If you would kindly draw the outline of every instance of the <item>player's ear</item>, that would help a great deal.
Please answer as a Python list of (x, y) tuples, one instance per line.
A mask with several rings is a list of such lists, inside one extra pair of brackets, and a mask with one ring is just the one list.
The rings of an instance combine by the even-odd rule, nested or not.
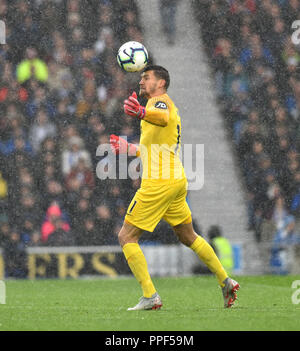
[(159, 79), (158, 83), (158, 87), (161, 88), (165, 88), (166, 84), (166, 81), (163, 79)]

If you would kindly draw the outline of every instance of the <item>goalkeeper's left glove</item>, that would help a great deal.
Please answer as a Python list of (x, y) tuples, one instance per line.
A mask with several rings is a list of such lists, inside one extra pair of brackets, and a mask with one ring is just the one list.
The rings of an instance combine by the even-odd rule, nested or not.
[(145, 117), (146, 111), (145, 107), (141, 106), (137, 99), (137, 95), (136, 92), (133, 92), (131, 96), (127, 99), (124, 102), (124, 112), (128, 115), (135, 117), (139, 118), (137, 119), (142, 119)]
[(110, 136), (110, 142), (111, 148), (114, 154), (116, 155), (123, 154), (127, 154), (130, 156), (136, 156), (138, 148), (137, 147), (135, 144), (129, 143), (124, 139), (121, 137), (120, 137), (113, 134), (111, 135)]

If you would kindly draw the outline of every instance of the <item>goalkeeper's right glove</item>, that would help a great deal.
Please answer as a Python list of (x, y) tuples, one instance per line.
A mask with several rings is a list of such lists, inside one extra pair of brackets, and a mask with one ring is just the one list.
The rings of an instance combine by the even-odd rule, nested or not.
[(131, 116), (136, 117), (141, 120), (142, 119), (145, 117), (146, 111), (145, 107), (142, 106), (138, 101), (136, 92), (133, 92), (131, 96), (127, 99), (124, 102), (124, 111), (127, 115)]
[(136, 156), (138, 149), (136, 145), (131, 143), (129, 143), (124, 139), (121, 137), (120, 137), (113, 134), (111, 135), (110, 136), (110, 143), (112, 151), (115, 155), (123, 154), (127, 154), (130, 156)]

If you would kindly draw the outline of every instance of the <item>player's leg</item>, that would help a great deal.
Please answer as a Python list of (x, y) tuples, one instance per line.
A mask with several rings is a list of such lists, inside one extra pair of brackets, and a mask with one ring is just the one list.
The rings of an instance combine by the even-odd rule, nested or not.
[(224, 281), (228, 276), (226, 272), (212, 248), (209, 243), (196, 233), (193, 228), (191, 217), (183, 223), (173, 227), (174, 232), (182, 243), (193, 250), (198, 256), (217, 277), (219, 283), (222, 288), (225, 284)]
[(130, 268), (133, 274), (139, 283), (141, 287), (143, 292), (143, 296), (140, 300), (138, 304), (132, 308), (128, 308), (128, 310), (138, 310), (159, 309), (162, 305), (161, 299), (156, 290), (151, 279), (150, 275), (148, 271), (147, 264), (145, 257), (138, 243), (138, 241), (143, 232), (143, 230), (129, 223), (125, 220), (123, 225), (118, 236), (120, 245), (121, 245), (124, 254)]
[(192, 223), (191, 211), (186, 201), (187, 187), (183, 181), (181, 190), (178, 195), (170, 205), (163, 218), (171, 225), (175, 233), (183, 244), (191, 248), (206, 265), (217, 277), (219, 284), (222, 288), (224, 299), (224, 304), (227, 308), (231, 306), (236, 298), (236, 291), (239, 287), (238, 283), (229, 278), (226, 272), (211, 246), (200, 236), (195, 232)]
[(125, 221), (119, 233), (118, 238), (124, 254), (130, 268), (135, 277), (141, 286), (143, 293), (143, 297), (149, 298), (157, 292), (153, 284), (150, 276), (148, 271), (147, 264), (145, 257), (138, 243), (139, 239), (143, 232), (143, 230)]
[(178, 190), (176, 185), (172, 188), (169, 184), (163, 185), (144, 185), (136, 193), (129, 206), (125, 218), (124, 224), (119, 234), (119, 241), (123, 249), (124, 254), (131, 269), (136, 278), (139, 282), (143, 291), (143, 297), (138, 305), (133, 309), (145, 309), (143, 305), (152, 306), (154, 308), (160, 307), (162, 304), (151, 279), (148, 270), (146, 260), (138, 243), (139, 238), (144, 230), (152, 232), (176, 196)]
[(120, 244), (122, 248), (127, 244), (132, 243), (138, 243), (139, 240), (143, 232), (143, 230), (133, 225), (126, 220), (125, 220), (121, 229), (118, 235), (118, 239)]
[(172, 226), (175, 233), (183, 244), (189, 247), (196, 252), (198, 256), (218, 278), (219, 283), (223, 288), (224, 284), (224, 280), (227, 278), (227, 274), (224, 269), (211, 246), (200, 236), (195, 232), (192, 223), (192, 218), (190, 209), (186, 201), (187, 189), (187, 183), (184, 179), (182, 182), (178, 183), (180, 191), (170, 205), (163, 218)]
[(168, 207), (174, 196), (169, 186), (153, 185), (144, 185), (137, 191), (129, 206), (125, 218), (124, 224), (119, 234), (119, 241), (130, 268), (142, 287), (144, 297), (149, 298), (156, 293), (155, 288), (149, 275), (146, 260), (138, 243), (140, 237), (144, 231), (152, 232), (162, 217)]
[(228, 276), (226, 272), (211, 246), (200, 236), (195, 232), (192, 225), (192, 221), (191, 217), (181, 224), (174, 226), (173, 229), (175, 233), (183, 244), (189, 247), (198, 255), (199, 259), (203, 261), (210, 270), (212, 272), (215, 274), (222, 289), (224, 300), (224, 307), (231, 307), (236, 299), (237, 298), (236, 293), (239, 288), (239, 284)]

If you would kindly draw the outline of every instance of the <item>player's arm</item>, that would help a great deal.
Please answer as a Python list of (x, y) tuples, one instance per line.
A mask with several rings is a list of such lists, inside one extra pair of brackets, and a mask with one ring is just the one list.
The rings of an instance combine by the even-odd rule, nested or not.
[(135, 144), (129, 143), (123, 138), (113, 134), (111, 135), (110, 136), (110, 143), (112, 151), (115, 155), (122, 154), (127, 154), (130, 156), (134, 156), (139, 157), (140, 153), (139, 146)]
[[(161, 101), (158, 101), (157, 103), (146, 108), (146, 112), (144, 118), (144, 120), (152, 124), (163, 127), (167, 126), (169, 119), (169, 111), (165, 102)], [(159, 107), (159, 106), (163, 106), (164, 107)]]
[(155, 101), (155, 98), (152, 103), (149, 101), (146, 108), (140, 105), (137, 98), (135, 91), (128, 99), (124, 101), (124, 112), (128, 115), (142, 119), (152, 124), (159, 126), (164, 127), (168, 124), (169, 118), (169, 111), (166, 102), (162, 101)]

